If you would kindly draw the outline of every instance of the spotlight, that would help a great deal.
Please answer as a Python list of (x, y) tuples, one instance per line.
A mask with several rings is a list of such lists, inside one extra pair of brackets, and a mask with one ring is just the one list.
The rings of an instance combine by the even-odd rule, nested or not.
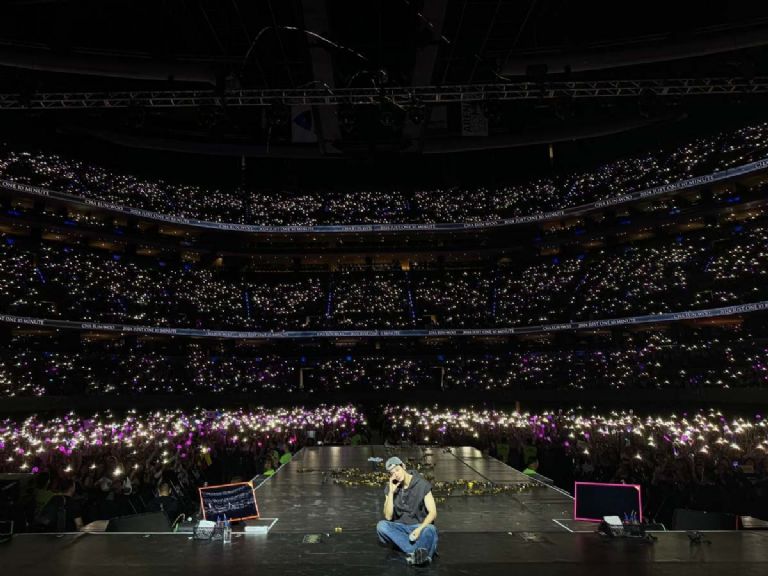
[(419, 125), (425, 120), (426, 116), (426, 107), (422, 104), (419, 103), (414, 105), (409, 109), (408, 114), (410, 119), (413, 124)]
[(290, 112), (287, 106), (279, 104), (273, 104), (267, 108), (265, 116), (267, 126), (274, 127), (280, 127), (285, 126), (288, 122)]
[(392, 111), (388, 109), (383, 109), (380, 114), (380, 121), (381, 125), (388, 128), (394, 126), (394, 115)]
[(357, 117), (355, 109), (352, 106), (346, 105), (338, 108), (338, 115), (339, 125), (342, 131), (347, 134), (353, 133), (357, 126)]
[(405, 110), (389, 102), (383, 101), (378, 108), (378, 120), (382, 127), (389, 128), (393, 128), (402, 125), (405, 115)]

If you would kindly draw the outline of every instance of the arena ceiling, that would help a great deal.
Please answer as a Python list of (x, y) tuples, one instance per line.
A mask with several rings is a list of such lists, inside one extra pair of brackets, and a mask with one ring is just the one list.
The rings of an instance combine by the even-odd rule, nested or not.
[[(761, 78), (768, 75), (768, 4), (751, 2), (663, 2), (656, 0), (630, 6), (620, 2), (577, 2), (566, 0), (120, 0), (9, 0), (0, 7), (0, 94), (10, 95), (21, 109), (49, 93), (144, 91), (200, 90), (218, 96), (241, 90), (377, 90), (429, 86), (441, 90), (454, 85), (584, 82), (644, 81), (694, 79), (724, 84), (727, 92), (751, 95), (768, 91)], [(414, 99), (413, 106), (391, 105), (386, 96), (374, 107), (333, 106), (329, 111), (315, 108), (320, 146), (308, 156), (330, 156), (374, 148), (400, 152), (442, 153), (483, 147), (498, 148), (608, 134), (678, 117), (686, 112), (680, 105), (691, 93), (658, 99), (659, 89), (637, 88), (633, 98), (619, 101), (609, 89), (581, 101), (566, 92), (518, 105), (489, 103), (482, 109), (491, 126), (486, 139), (461, 142), (460, 113), (454, 108), (447, 111), (436, 129), (431, 121), (432, 105)], [(211, 141), (233, 146), (218, 149), (232, 155), (280, 154), (280, 143), (292, 141), (280, 117), (291, 113), (287, 106), (262, 106), (258, 114), (205, 101), (148, 112), (147, 99), (115, 120), (101, 112), (89, 117), (77, 111), (55, 123), (127, 146), (182, 149), (193, 140), (198, 153)], [(734, 100), (710, 96), (705, 90), (706, 106), (732, 104)], [(283, 154), (295, 158), (295, 149)]]
[[(369, 74), (386, 73), (386, 82), (401, 85), (460, 84), (497, 81), (502, 76), (592, 72), (621, 66), (659, 63), (759, 47), (768, 42), (768, 4), (756, 2), (662, 2), (657, 0), (631, 5), (619, 2), (575, 2), (567, 0), (172, 0), (131, 1), (9, 0), (0, 9), (0, 62), (7, 66), (166, 81), (168, 77), (206, 83), (227, 78), (243, 87), (296, 88), (318, 80), (339, 87), (370, 82)], [(690, 72), (751, 73), (760, 66), (759, 51), (691, 68)]]

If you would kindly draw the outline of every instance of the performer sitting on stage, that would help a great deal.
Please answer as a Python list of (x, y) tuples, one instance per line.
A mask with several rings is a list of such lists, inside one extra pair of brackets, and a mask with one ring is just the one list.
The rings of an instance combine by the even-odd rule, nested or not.
[(378, 521), (377, 532), (380, 541), (385, 544), (391, 544), (405, 553), (408, 564), (423, 565), (430, 563), (437, 547), (438, 535), (436, 527), (432, 524), (437, 516), (436, 504), (431, 491), (431, 485), (419, 472), (408, 473), (399, 457), (392, 457), (387, 460), (385, 468), (390, 474), (390, 481), (385, 491), (386, 496), (383, 513), (386, 520)]

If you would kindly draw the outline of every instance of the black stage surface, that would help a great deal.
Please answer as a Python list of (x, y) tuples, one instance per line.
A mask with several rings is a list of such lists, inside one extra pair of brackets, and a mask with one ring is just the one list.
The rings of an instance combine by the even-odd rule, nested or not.
[[(333, 532), (337, 526), (346, 531), (375, 532), (375, 525), (381, 517), (385, 487), (349, 487), (336, 485), (329, 477), (330, 471), (351, 469), (374, 470), (376, 465), (367, 460), (372, 457), (385, 459), (396, 454), (406, 462), (418, 462), (427, 466), (425, 472), (438, 481), (464, 480), (508, 485), (532, 483), (527, 476), (493, 458), (484, 457), (478, 449), (467, 447), (458, 448), (361, 446), (357, 447), (319, 447), (304, 449), (287, 465), (257, 490), (257, 498), (263, 516), (280, 518), (273, 530), (279, 532)], [(565, 525), (572, 524), (573, 500), (566, 494), (541, 484), (520, 494), (502, 494), (490, 496), (453, 496), (438, 504), (438, 528), (442, 533), (447, 532), (567, 531), (563, 526), (555, 523), (553, 518)], [(591, 532), (595, 525), (582, 524)]]
[(768, 575), (768, 533), (747, 531), (705, 533), (708, 542), (693, 545), (684, 532), (656, 532), (657, 542), (606, 539), (594, 533), (595, 525), (572, 522), (572, 500), (565, 494), (542, 485), (518, 493), (477, 496), (453, 495), (438, 503), (439, 557), (428, 568), (409, 568), (400, 556), (377, 544), (375, 530), (383, 502), (383, 487), (338, 486), (329, 478), (329, 471), (349, 468), (371, 469), (370, 456), (385, 458), (392, 454), (431, 465), (427, 470), (437, 480), (465, 479), (505, 484), (528, 483), (527, 477), (472, 448), (391, 448), (370, 446), (362, 447), (324, 447), (305, 449), (256, 490), (263, 516), (280, 518), (268, 535), (235, 533), (231, 544), (191, 540), (189, 534), (111, 534), (16, 535), (11, 542), (0, 545), (0, 564), (3, 574), (60, 574), (114, 576), (142, 574), (211, 575), (258, 573), (308, 575), (372, 575), (405, 573), (495, 575), (521, 573), (544, 575), (582, 575), (619, 570), (623, 576), (653, 574), (681, 576), (717, 574)]

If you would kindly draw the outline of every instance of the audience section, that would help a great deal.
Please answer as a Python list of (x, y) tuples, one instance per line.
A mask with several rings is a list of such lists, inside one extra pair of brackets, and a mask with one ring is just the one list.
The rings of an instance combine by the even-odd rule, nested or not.
[(503, 219), (559, 210), (621, 196), (628, 193), (714, 173), (768, 157), (768, 124), (763, 123), (695, 140), (675, 148), (648, 153), (605, 164), (592, 170), (495, 188), (455, 188), (420, 190), (299, 190), (212, 189), (143, 178), (43, 152), (19, 152), (6, 147), (0, 150), (0, 179), (38, 186), (84, 198), (147, 210), (165, 215), (212, 222), (263, 225), (302, 225), (491, 222)]

